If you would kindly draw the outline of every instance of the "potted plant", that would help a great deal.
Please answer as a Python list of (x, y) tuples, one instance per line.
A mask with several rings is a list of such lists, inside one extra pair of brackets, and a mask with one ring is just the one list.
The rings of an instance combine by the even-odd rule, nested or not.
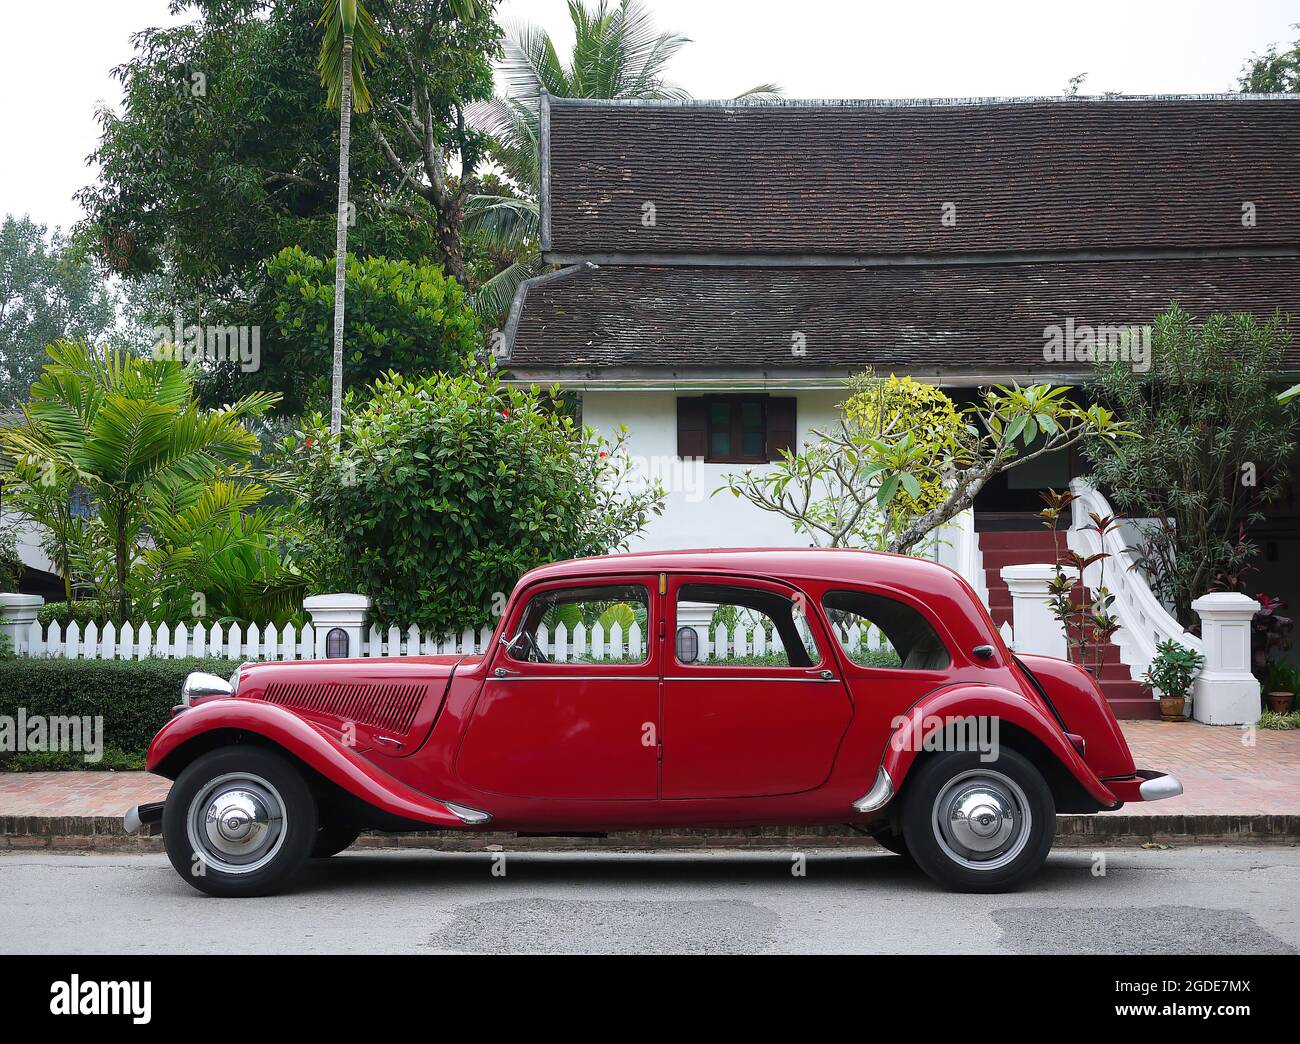
[(1160, 698), (1162, 720), (1169, 722), (1184, 720), (1188, 698), (1193, 680), (1204, 664), (1204, 656), (1172, 640), (1160, 642), (1143, 678), (1143, 684)]
[(1285, 716), (1291, 712), (1296, 691), (1300, 684), (1300, 669), (1281, 662), (1275, 662), (1270, 669), (1266, 685), (1268, 706), (1271, 711)]

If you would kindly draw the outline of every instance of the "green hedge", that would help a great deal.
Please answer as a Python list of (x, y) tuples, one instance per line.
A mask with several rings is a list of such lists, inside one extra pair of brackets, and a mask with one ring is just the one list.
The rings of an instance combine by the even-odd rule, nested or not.
[(187, 674), (198, 669), (228, 678), (240, 661), (228, 659), (148, 659), (140, 661), (105, 660), (33, 659), (19, 657), (0, 660), (0, 716), (16, 717), (19, 708), (25, 708), (27, 716), (104, 716), (104, 758), (95, 764), (83, 762), (81, 753), (35, 752), (20, 753), (0, 751), (0, 770), (141, 768), (144, 753), (157, 730), (169, 720), (171, 708), (179, 702), (182, 682)]

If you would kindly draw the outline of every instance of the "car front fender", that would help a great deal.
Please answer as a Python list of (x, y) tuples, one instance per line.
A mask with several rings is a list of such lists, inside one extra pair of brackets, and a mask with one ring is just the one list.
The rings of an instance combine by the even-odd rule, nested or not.
[(394, 778), (330, 735), (280, 706), (244, 698), (210, 700), (175, 717), (156, 734), (146, 755), (146, 769), (175, 778), (179, 770), (169, 764), (166, 772), (158, 772), (173, 754), (179, 753), (185, 745), (215, 731), (235, 731), (254, 734), (284, 750), (344, 790), (369, 805), (391, 815), (436, 826), (458, 827), (487, 821), (486, 814), (455, 806), (422, 794)]
[(957, 685), (936, 691), (924, 697), (893, 723), (895, 727), (882, 760), (882, 766), (897, 793), (918, 755), (936, 747), (935, 733), (948, 729), (964, 718), (989, 719), (1015, 726), (1030, 735), (1073, 776), (1080, 786), (1104, 808), (1115, 808), (1120, 802), (1083, 760), (1053, 720), (1023, 695), (1002, 687), (989, 685)]

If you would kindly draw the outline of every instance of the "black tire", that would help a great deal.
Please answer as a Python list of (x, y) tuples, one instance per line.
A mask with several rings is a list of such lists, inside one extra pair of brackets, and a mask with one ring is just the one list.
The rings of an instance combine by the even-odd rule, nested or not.
[[(261, 747), (241, 745), (219, 748), (197, 758), (181, 772), (167, 798), (162, 820), (164, 842), (171, 864), (186, 882), (209, 895), (224, 897), (264, 896), (282, 890), (303, 866), (317, 838), (317, 808), (312, 792), (296, 764), (283, 754)], [(229, 819), (212, 814), (217, 808), (229, 812)]]
[(888, 851), (909, 861), (913, 861), (911, 854), (903, 837), (890, 829), (886, 828), (870, 835), (875, 842)]
[(349, 848), (356, 840), (360, 833), (359, 829), (344, 825), (324, 823), (318, 827), (315, 841), (310, 853), (310, 858), (329, 858)]
[(944, 752), (925, 759), (906, 777), (902, 821), (908, 847), (917, 864), (932, 878), (954, 891), (990, 893), (1009, 891), (1018, 887), (1042, 867), (1053, 844), (1056, 829), (1054, 796), (1040, 772), (1029, 760), (1012, 750), (1002, 747), (996, 760), (985, 763), (978, 752)]

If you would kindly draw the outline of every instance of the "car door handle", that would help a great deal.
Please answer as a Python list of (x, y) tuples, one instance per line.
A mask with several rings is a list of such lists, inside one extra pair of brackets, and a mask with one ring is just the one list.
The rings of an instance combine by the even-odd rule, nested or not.
[(811, 675), (816, 675), (820, 680), (829, 681), (835, 680), (834, 672), (828, 669), (822, 669), (824, 670), (808, 672)]
[(518, 672), (510, 670), (504, 667), (497, 667), (493, 672), (495, 677), (500, 679), (510, 677), (508, 676), (516, 675)]

